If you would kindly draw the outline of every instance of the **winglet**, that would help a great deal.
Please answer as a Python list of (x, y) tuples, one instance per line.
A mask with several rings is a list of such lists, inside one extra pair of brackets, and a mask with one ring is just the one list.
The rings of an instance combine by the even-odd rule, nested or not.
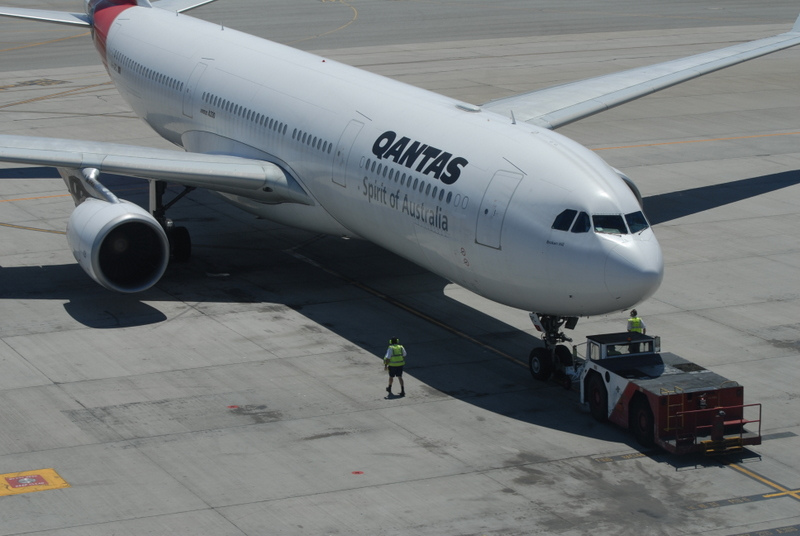
[(800, 16), (798, 16), (792, 29), (790, 33), (800, 33)]

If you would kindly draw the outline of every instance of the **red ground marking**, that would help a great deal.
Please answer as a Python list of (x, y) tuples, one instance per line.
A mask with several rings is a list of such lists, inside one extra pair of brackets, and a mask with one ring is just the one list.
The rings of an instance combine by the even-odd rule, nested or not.
[(7, 481), (11, 488), (22, 488), (32, 486), (49, 485), (45, 479), (39, 475), (24, 475), (26, 476), (9, 477), (5, 477), (6, 482)]

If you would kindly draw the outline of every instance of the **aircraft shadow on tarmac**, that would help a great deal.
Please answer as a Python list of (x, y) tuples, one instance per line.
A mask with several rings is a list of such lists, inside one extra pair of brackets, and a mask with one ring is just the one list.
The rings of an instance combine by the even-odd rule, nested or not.
[[(299, 251), (325, 266), (328, 272), (292, 256), (283, 248), (252, 248), (253, 234), (204, 236), (198, 228), (198, 246), (191, 262), (170, 267), (161, 282), (148, 291), (132, 296), (107, 291), (90, 280), (77, 265), (0, 268), (0, 277), (5, 282), (0, 299), (67, 300), (63, 308), (75, 320), (96, 330), (158, 323), (168, 319), (157, 303), (179, 301), (191, 304), (193, 308), (210, 311), (230, 310), (252, 314), (268, 325), (273, 315), (285, 316), (287, 308), (304, 316), (296, 330), (309, 329), (308, 337), (333, 338), (358, 351), (360, 366), (368, 368), (376, 399), (386, 398), (386, 380), (380, 361), (389, 338), (397, 335), (410, 351), (407, 373), (412, 378), (405, 401), (445, 399), (451, 397), (499, 415), (572, 434), (620, 442), (635, 448), (632, 438), (612, 426), (597, 423), (580, 406), (576, 395), (553, 383), (534, 382), (527, 369), (471, 341), (455, 336), (448, 328), (458, 330), (483, 343), (525, 362), (532, 347), (542, 345), (539, 338), (448, 297), (443, 293), (448, 282), (370, 243), (326, 237), (313, 240)], [(421, 311), (447, 328), (415, 315), (395, 303)], [(395, 301), (387, 301), (365, 289), (370, 289)]]
[(10, 168), (0, 169), (0, 179), (50, 179), (59, 178), (60, 176), (55, 168), (47, 167), (24, 167), (22, 168)]
[[(318, 236), (251, 218), (232, 223), (218, 212), (210, 215), (206, 202), (175, 211), (175, 221), (203, 221), (203, 225), (192, 225), (195, 257), (187, 264), (171, 266), (158, 286), (138, 295), (124, 295), (105, 290), (91, 281), (76, 264), (21, 267), (0, 267), (0, 299), (68, 300), (63, 308), (75, 320), (91, 328), (106, 329), (151, 324), (167, 320), (167, 316), (150, 303), (176, 300), (209, 307), (219, 304), (253, 304), (243, 309), (262, 315), (286, 306), (374, 356), (377, 368), (389, 337), (399, 337), (408, 347), (410, 355), (408, 373), (421, 383), (422, 395), (430, 397), (447, 395), (499, 415), (571, 434), (618, 442), (636, 449), (635, 441), (625, 432), (607, 424), (596, 423), (578, 403), (578, 397), (551, 383), (534, 382), (525, 368), (499, 355), (492, 348), (526, 363), (531, 348), (543, 345), (533, 330), (523, 331), (445, 295), (447, 281), (370, 243)], [(660, 223), (800, 183), (800, 170), (645, 198), (645, 205), (652, 223)], [(0, 178), (27, 178), (26, 171), (8, 169), (0, 171)], [(190, 197), (217, 202), (208, 192), (196, 191)], [(376, 379), (376, 397), (384, 397), (384, 379)], [(132, 201), (144, 202), (144, 191), (139, 191)], [(304, 256), (325, 266), (325, 270), (304, 260)], [(469, 335), (473, 340), (456, 336), (454, 331)], [(408, 309), (419, 310), (425, 317), (411, 313)], [(118, 183), (130, 186), (130, 178)]]
[(652, 196), (644, 198), (645, 212), (651, 224), (655, 225), (723, 206), (795, 185), (800, 183), (800, 170), (794, 170), (768, 175), (749, 178), (717, 185), (707, 186)]

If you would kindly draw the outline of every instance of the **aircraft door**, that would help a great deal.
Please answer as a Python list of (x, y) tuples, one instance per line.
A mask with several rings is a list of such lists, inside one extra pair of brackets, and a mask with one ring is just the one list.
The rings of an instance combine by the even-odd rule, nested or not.
[(203, 74), (207, 66), (205, 63), (198, 63), (195, 67), (185, 87), (183, 102), (183, 114), (189, 118), (193, 117), (193, 108), (192, 110), (194, 92), (199, 80)]
[(352, 119), (348, 124), (341, 136), (336, 146), (332, 170), (332, 178), (333, 182), (343, 187), (346, 187), (346, 177), (347, 165), (354, 142), (364, 125), (360, 122)]
[(522, 177), (520, 173), (500, 170), (495, 174), (487, 188), (479, 209), (476, 228), (476, 243), (496, 249), (501, 249), (501, 235), (503, 223), (510, 200)]

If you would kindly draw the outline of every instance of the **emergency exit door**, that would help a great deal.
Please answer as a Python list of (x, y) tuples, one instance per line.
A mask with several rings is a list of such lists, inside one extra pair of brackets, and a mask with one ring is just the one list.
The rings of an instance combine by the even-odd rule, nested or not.
[(189, 79), (185, 86), (185, 89), (183, 99), (183, 114), (188, 117), (193, 118), (194, 95), (196, 87), (207, 66), (205, 63), (198, 63), (191, 74)]
[(347, 167), (351, 151), (356, 138), (363, 127), (363, 123), (355, 120), (351, 120), (344, 131), (336, 145), (332, 170), (332, 181), (341, 186), (346, 187), (346, 177)]
[(487, 188), (480, 206), (477, 219), (476, 234), (476, 242), (485, 246), (501, 250), (501, 236), (505, 215), (512, 196), (522, 178), (522, 174), (516, 172), (498, 171), (492, 179)]

